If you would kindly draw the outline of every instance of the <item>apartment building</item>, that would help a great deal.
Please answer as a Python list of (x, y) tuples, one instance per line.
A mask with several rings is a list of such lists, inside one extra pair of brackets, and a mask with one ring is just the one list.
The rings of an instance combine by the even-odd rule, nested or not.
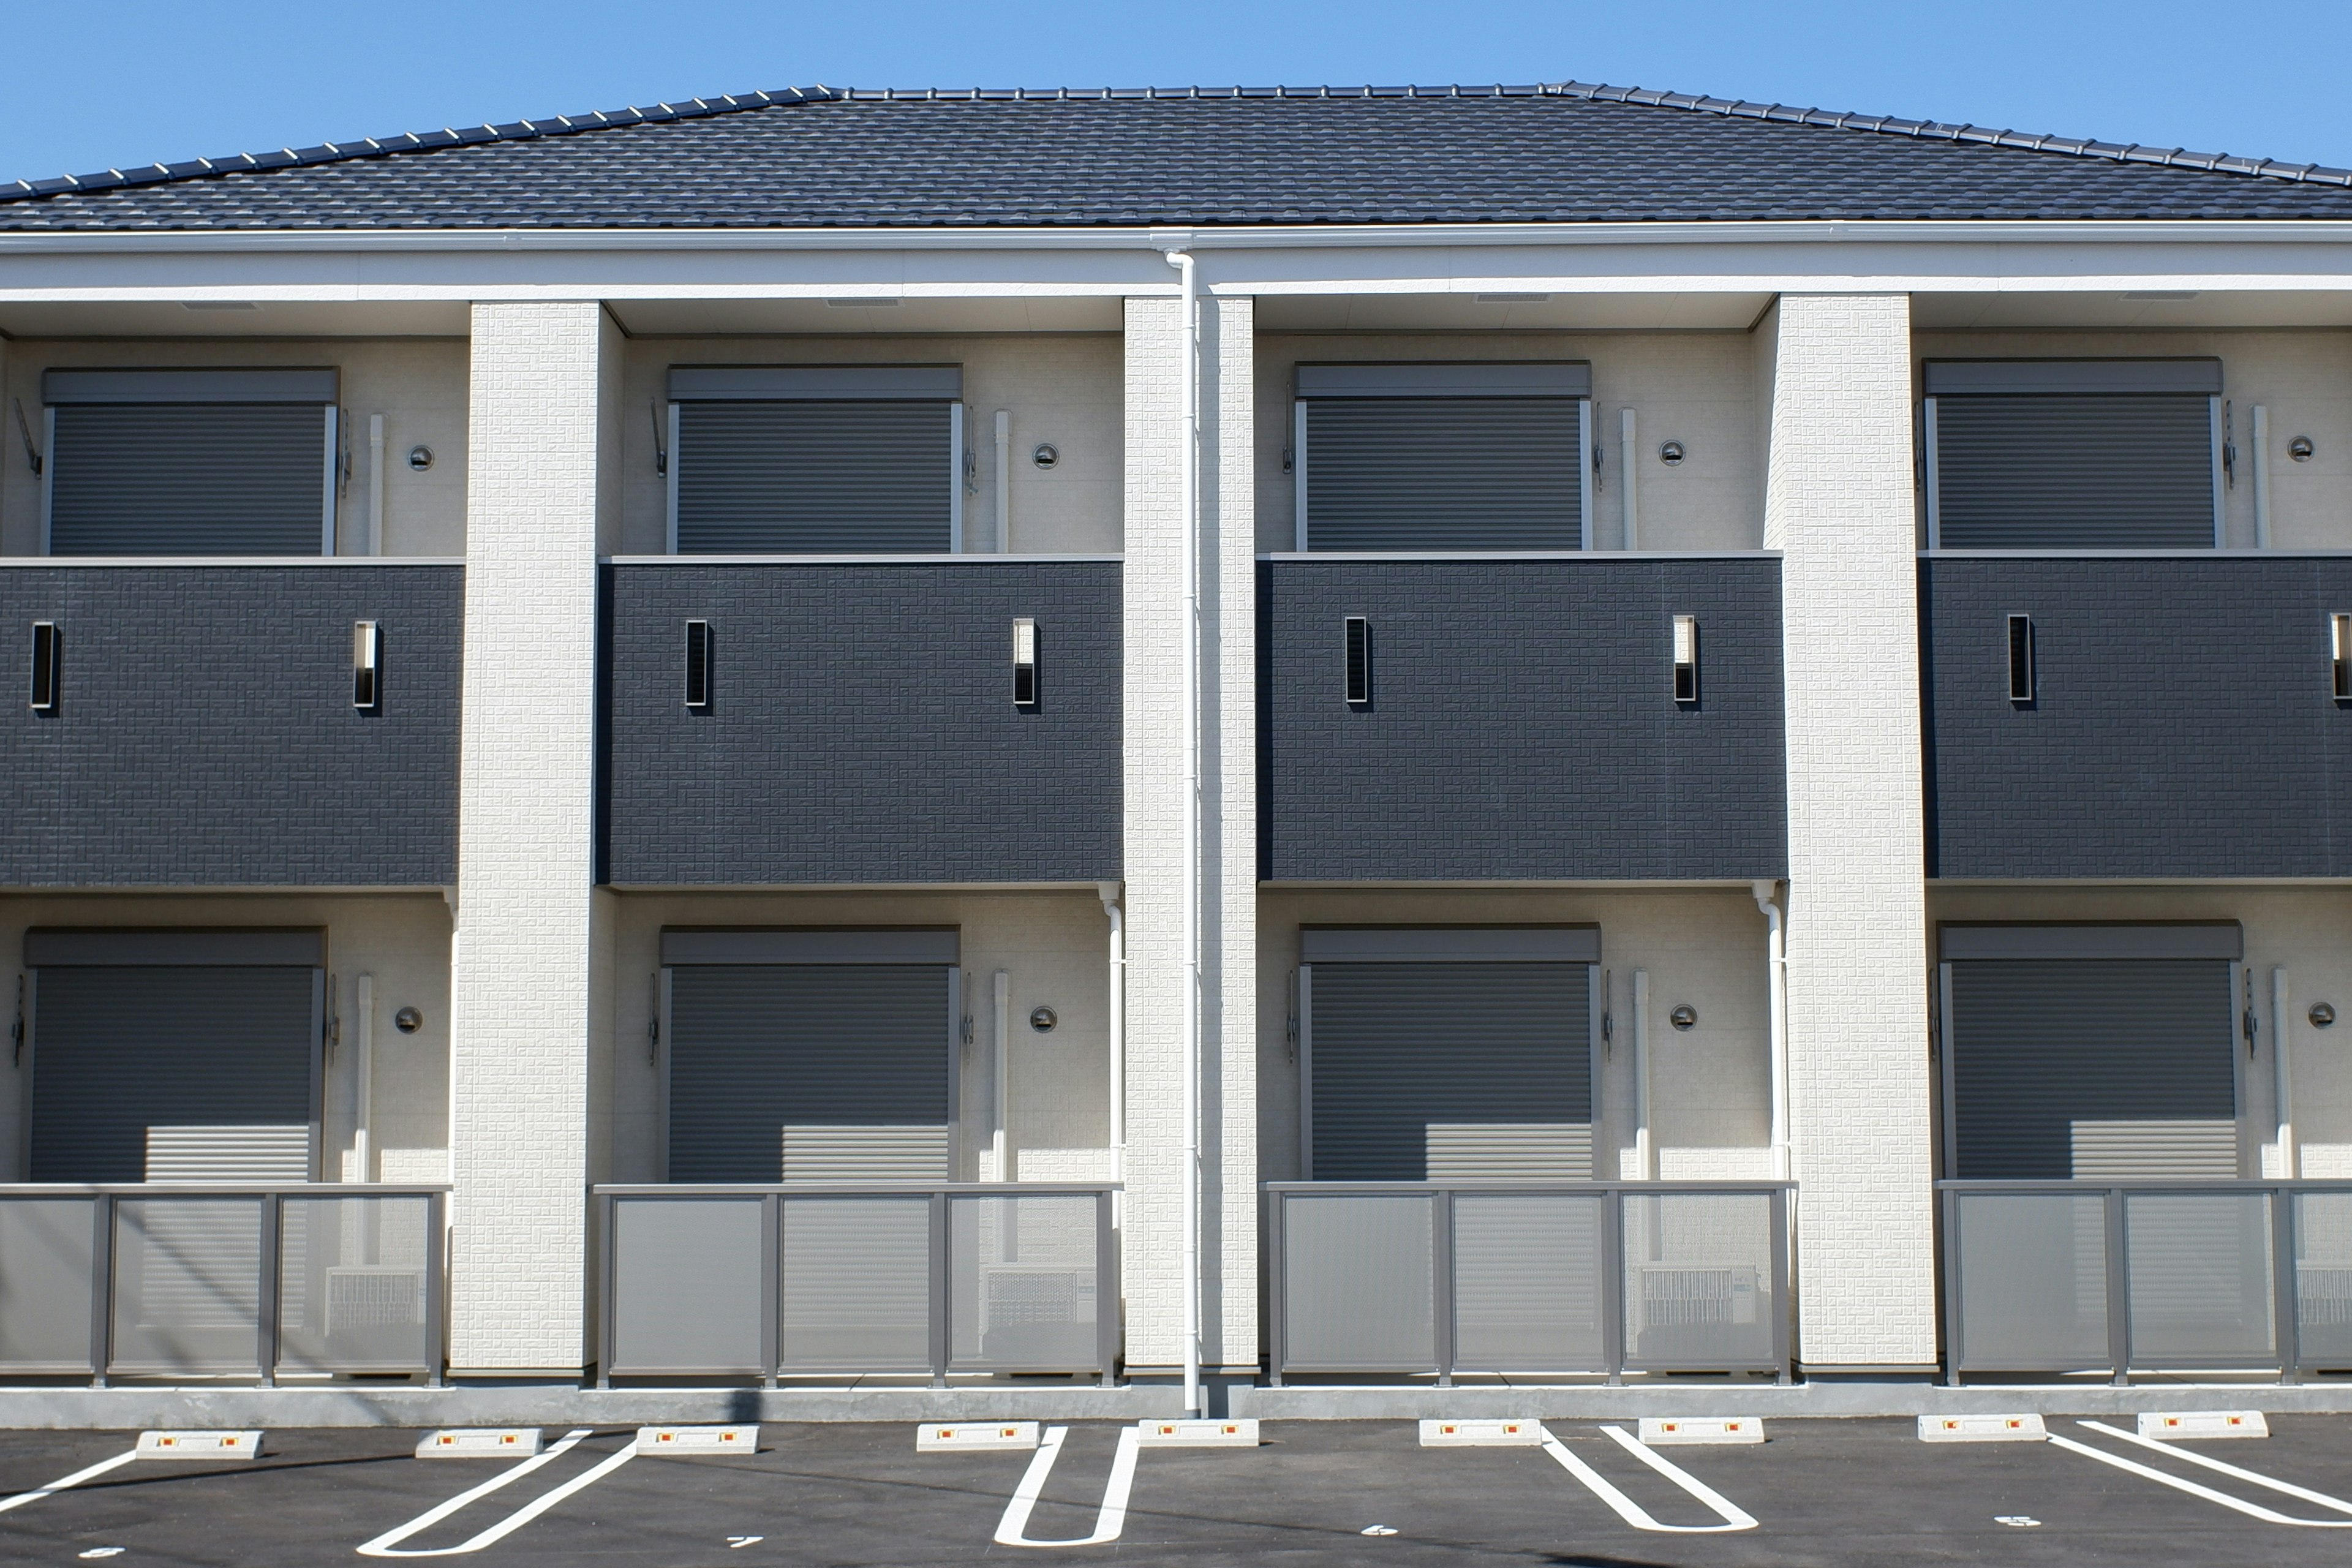
[(2352, 173), (1566, 83), (1531, 88), (916, 93), (803, 89), (0, 186), (0, 674), (1, 942), (20, 966), (0, 1126), (0, 1376), (14, 1384), (594, 1387), (764, 1386), (779, 1415), (850, 1383), (985, 1415), (1023, 1398), (1301, 1411), (1349, 1387), (1417, 1391), (1430, 1411), (1481, 1385), (1883, 1384), (2225, 1374), (2291, 1384), (2352, 1365)]

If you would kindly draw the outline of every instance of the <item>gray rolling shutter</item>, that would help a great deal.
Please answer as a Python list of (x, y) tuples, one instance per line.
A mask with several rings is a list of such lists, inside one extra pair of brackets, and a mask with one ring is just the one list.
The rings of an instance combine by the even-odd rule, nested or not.
[(36, 1182), (136, 1182), (143, 1180), (310, 1180), (315, 1172), (320, 970), (294, 965), (113, 965), (73, 963), (36, 968), (30, 1178)]
[(690, 402), (678, 406), (677, 453), (677, 548), (680, 552), (789, 553), (946, 552), (952, 547), (952, 488), (958, 479), (949, 402)]
[(316, 405), (261, 404), (118, 405), (87, 404), (54, 407), (48, 512), (48, 552), (57, 555), (320, 555), (331, 489), (331, 411)]
[(950, 1176), (954, 970), (940, 964), (773, 963), (678, 965), (668, 972), (668, 1173), (672, 1182), (722, 1182), (942, 1180)]
[(1936, 461), (1931, 497), (1937, 543), (1948, 548), (2105, 548), (2205, 549), (2215, 544), (2214, 403), (2221, 387), (2219, 361), (1931, 362), (1926, 369)]
[(2058, 1179), (2126, 1176), (2231, 1177), (2238, 1174), (2231, 963), (2218, 958), (1999, 958), (1949, 963), (1948, 1114), (1953, 1142), (1951, 1173), (1961, 1179)]
[(1312, 1179), (1321, 1181), (1491, 1178), (1580, 1179), (1591, 1175), (1591, 968), (1581, 962), (1315, 962), (1304, 966)]
[(1313, 399), (1306, 405), (1307, 548), (1321, 551), (1575, 550), (1581, 543), (1581, 424), (1578, 402), (1548, 398)]

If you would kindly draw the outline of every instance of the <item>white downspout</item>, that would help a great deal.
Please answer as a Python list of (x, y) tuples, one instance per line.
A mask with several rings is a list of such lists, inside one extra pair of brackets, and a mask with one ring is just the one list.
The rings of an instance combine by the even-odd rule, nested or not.
[(2276, 1137), (2280, 1157), (2280, 1176), (2290, 1181), (2298, 1177), (2299, 1165), (2294, 1125), (2291, 1062), (2291, 1024), (2289, 972), (2283, 966), (2273, 966), (2271, 975)]
[(1011, 412), (1001, 408), (995, 412), (993, 421), (994, 448), (994, 494), (998, 553), (1011, 553)]
[(1639, 549), (1637, 462), (1636, 411), (1629, 405), (1621, 412), (1621, 469), (1620, 483), (1622, 517), (1623, 549), (1630, 552)]
[(1181, 1240), (1183, 1307), (1184, 1413), (1192, 1417), (1202, 1415), (1202, 1270), (1200, 1250), (1201, 1198), (1202, 899), (1200, 636), (1199, 395), (1199, 332), (1196, 258), (1183, 251), (1168, 251), (1164, 257), (1180, 273), (1183, 344), (1181, 388), (1184, 430), (1180, 489), (1185, 605), (1182, 650), (1183, 796), (1183, 934), (1182, 1105), (1183, 1130)]
[(1752, 888), (1756, 902), (1768, 921), (1768, 955), (1770, 1079), (1770, 1143), (1774, 1179), (1783, 1181), (1790, 1178), (1787, 1046), (1787, 1012), (1785, 938), (1782, 911), (1774, 901), (1777, 882), (1759, 879)]
[(384, 553), (384, 515), (386, 485), (385, 464), (385, 419), (383, 414), (373, 414), (369, 420), (369, 534), (362, 552), (370, 556)]
[(355, 977), (354, 994), (355, 1028), (354, 1069), (355, 1079), (354, 1179), (361, 1184), (373, 1181), (372, 1150), (373, 1090), (373, 1027), (374, 1013), (373, 980), (371, 973), (362, 973)]
[(993, 1035), (991, 1146), (995, 1181), (1006, 1183), (1013, 1180), (1009, 1126), (1011, 1015), (1009, 973), (1000, 968), (992, 975), (992, 1024)]
[(2251, 443), (2255, 540), (2256, 548), (2268, 549), (2272, 544), (2270, 473), (2268, 451), (2268, 414), (2266, 405), (2255, 405), (2251, 409)]
[(1651, 1120), (1651, 1062), (1648, 1026), (1650, 994), (1649, 977), (1645, 969), (1635, 969), (1631, 977), (1632, 1013), (1631, 1030), (1635, 1083), (1635, 1178), (1645, 1182), (1658, 1179)]
[[(1108, 1134), (1111, 1181), (1124, 1183), (1126, 1172), (1126, 1124), (1124, 1105), (1126, 1089), (1125, 987), (1127, 962), (1120, 884), (1108, 881), (1098, 884), (1098, 893), (1109, 923), (1108, 989)], [(1124, 1193), (1114, 1194), (1114, 1220), (1119, 1217)]]

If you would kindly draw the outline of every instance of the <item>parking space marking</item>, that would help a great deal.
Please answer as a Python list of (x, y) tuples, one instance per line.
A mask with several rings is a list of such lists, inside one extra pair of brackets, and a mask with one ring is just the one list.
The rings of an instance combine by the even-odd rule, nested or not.
[(0, 1500), (0, 1513), (11, 1510), (81, 1484), (135, 1460), (141, 1457), (136, 1447), (36, 1489), (14, 1495)]
[(1048, 1427), (1005, 1510), (993, 1540), (999, 1544), (1036, 1548), (1052, 1548), (1104, 1544), (1116, 1542), (1122, 1532), (1139, 1447), (1139, 1431), (1132, 1426), (1121, 1429), (1094, 1531), (1086, 1538), (1047, 1541), (1031, 1540), (1024, 1534), (1029, 1520), (1067, 1435), (1067, 1426)]
[[(2158, 1482), (2267, 1522), (2319, 1529), (2352, 1529), (2352, 1520), (2315, 1520), (2287, 1515), (2053, 1432), (2047, 1439), (2052, 1445)], [(2352, 1504), (2186, 1450), (2094, 1421), (2077, 1421), (2077, 1425), (2256, 1484), (2352, 1514)]]
[(487, 1496), (562, 1457), (592, 1433), (590, 1428), (574, 1428), (552, 1447), (355, 1549), (359, 1554), (375, 1557), (436, 1557), (475, 1552), (500, 1541), (566, 1499), (595, 1483), (637, 1456), (634, 1446), (622, 1448), (590, 1469), (550, 1491), (460, 1544), (435, 1549), (403, 1549), (400, 1543)]
[(1721, 1522), (1708, 1525), (1672, 1525), (1660, 1522), (1580, 1458), (1571, 1453), (1548, 1427), (1540, 1427), (1543, 1449), (1607, 1504), (1627, 1523), (1639, 1530), (1670, 1533), (1719, 1533), (1756, 1529), (1759, 1521), (1706, 1485), (1672, 1463), (1619, 1426), (1605, 1426), (1601, 1429), (1642, 1462), (1666, 1478), (1716, 1513)]

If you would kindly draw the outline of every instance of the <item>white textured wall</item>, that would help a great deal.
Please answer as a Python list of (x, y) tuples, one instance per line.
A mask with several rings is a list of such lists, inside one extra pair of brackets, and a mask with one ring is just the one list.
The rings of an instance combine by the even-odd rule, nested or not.
[[(1183, 516), (1182, 308), (1176, 299), (1136, 299), (1126, 304), (1125, 861), (1129, 928), (1129, 1165), (1124, 1240), (1129, 1364), (1169, 1367), (1182, 1361), (1182, 1114), (1184, 966)], [(1202, 301), (1202, 669), (1216, 689), (1202, 711), (1202, 1360), (1211, 1365), (1256, 1361), (1255, 627), (1251, 301)]]
[[(666, 396), (667, 372), (673, 364), (955, 363), (964, 370), (965, 445), (974, 456), (976, 491), (964, 498), (965, 548), (981, 552), (998, 549), (993, 415), (1000, 407), (1011, 412), (1013, 546), (1020, 553), (1115, 553), (1120, 547), (1121, 460), (1119, 339), (1112, 334), (1057, 332), (884, 337), (862, 335), (643, 339), (628, 344), (622, 453), (626, 504), (621, 552), (649, 554), (667, 552), (667, 484), (655, 470), (652, 415)], [(1041, 442), (1055, 446), (1060, 460), (1050, 471), (1035, 468), (1029, 456)]]
[(457, 1370), (579, 1368), (587, 1358), (585, 1185), (596, 1173), (591, 1134), (604, 1067), (599, 1002), (609, 991), (609, 963), (599, 963), (604, 901), (593, 889), (595, 601), (600, 522), (610, 516), (607, 455), (619, 335), (595, 302), (477, 305), (473, 318), (463, 767), (460, 792), (459, 922), (454, 959), (452, 1363)]
[(1792, 1157), (1800, 1185), (1798, 1259), (1804, 1361), (1817, 1366), (1921, 1365), (1936, 1360), (1922, 785), (1908, 299), (1892, 295), (1783, 295), (1779, 309), (1766, 520), (1766, 542), (1782, 548), (1790, 840), (1788, 952)]
[[(0, 366), (0, 417), (7, 420), (7, 459), (0, 462), (0, 554), (35, 554), (39, 549), (40, 482), (23, 462), (7, 399), (19, 398), (39, 438), (41, 372), (51, 367), (158, 367), (332, 366), (338, 368), (352, 467), (338, 506), (338, 552), (355, 552), (362, 547), (369, 494), (368, 420), (373, 413), (386, 416), (386, 554), (454, 556), (464, 553), (467, 489), (467, 348), (461, 340), (401, 337), (375, 339), (143, 339), (22, 342)], [(431, 447), (436, 460), (421, 473), (407, 467), (406, 453), (417, 444)]]

